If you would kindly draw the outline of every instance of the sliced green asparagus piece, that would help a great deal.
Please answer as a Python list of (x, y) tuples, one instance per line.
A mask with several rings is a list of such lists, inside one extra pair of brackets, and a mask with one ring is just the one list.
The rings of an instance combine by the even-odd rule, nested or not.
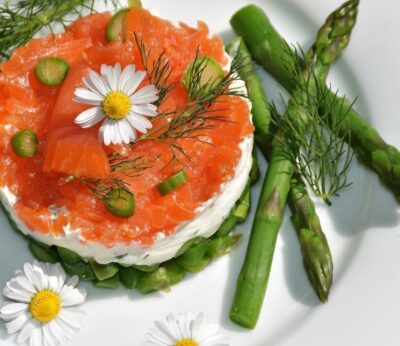
[(163, 267), (159, 267), (155, 272), (147, 273), (142, 277), (137, 286), (137, 289), (143, 294), (149, 293), (153, 291), (160, 290), (165, 290), (169, 289), (170, 285), (170, 279), (168, 275), (167, 270)]
[(121, 39), (125, 41), (126, 39), (126, 24), (127, 16), (130, 10), (131, 9), (122, 9), (113, 15), (109, 22), (107, 26), (106, 35), (107, 41), (111, 42), (121, 40)]
[(118, 287), (120, 283), (118, 274), (115, 274), (115, 275), (106, 279), (102, 280), (96, 280), (94, 283), (95, 286), (101, 288), (114, 289)]
[[(288, 45), (273, 26), (263, 11), (255, 5), (249, 5), (238, 11), (233, 17), (231, 23), (236, 32), (243, 37), (254, 59), (259, 63), (288, 91), (292, 92), (296, 87), (293, 82), (293, 77), (290, 72), (297, 67), (296, 61), (291, 55), (287, 53)], [(380, 178), (392, 191), (400, 202), (400, 151), (393, 146), (386, 143), (380, 134), (352, 107), (347, 116), (347, 120), (343, 125), (343, 134), (349, 133), (348, 142), (356, 152), (361, 162), (374, 169)], [(343, 99), (343, 104), (336, 94), (330, 93), (325, 102), (321, 103), (321, 112), (325, 113), (333, 103), (335, 108), (330, 111), (332, 117), (340, 115), (343, 109), (351, 108), (352, 102), (347, 99)]]
[(241, 238), (241, 235), (236, 234), (234, 235), (229, 235), (222, 237), (215, 238), (210, 240), (209, 247), (207, 251), (207, 257), (208, 257), (213, 260), (214, 259), (229, 253)]
[(132, 267), (121, 267), (119, 271), (119, 278), (121, 282), (125, 287), (129, 289), (133, 289), (137, 287), (138, 283), (144, 274), (143, 272), (139, 270)]
[(174, 285), (183, 280), (183, 279), (185, 275), (185, 270), (175, 262), (168, 262), (163, 265), (163, 266), (167, 272), (167, 275), (169, 279), (170, 283), (170, 285)]
[(54, 247), (39, 243), (33, 240), (30, 240), (28, 245), (31, 252), (36, 259), (43, 262), (55, 263), (59, 262), (59, 259), (58, 254), (55, 248)]
[(39, 142), (37, 137), (35, 133), (29, 129), (25, 129), (20, 131), (13, 136), (11, 140), (11, 146), (13, 150), (18, 156), (28, 158), (32, 158), (37, 154), (39, 146)]
[[(273, 142), (273, 147), (267, 172), (264, 182), (253, 225), (245, 260), (238, 280), (237, 287), (231, 310), (230, 317), (233, 321), (247, 328), (254, 328), (257, 322), (264, 298), (270, 272), (277, 236), (282, 220), (283, 213), (290, 187), (291, 177), (294, 170), (293, 162), (288, 158), (284, 148), (285, 134), (282, 130), (279, 130)], [(354, 26), (355, 18), (354, 8), (347, 3), (338, 9), (329, 17), (319, 32), (318, 37), (327, 38), (320, 34), (328, 30), (334, 34), (330, 36), (332, 43), (328, 40), (321, 42), (320, 48), (326, 47), (317, 51), (317, 62), (322, 64), (324, 74), (319, 77), (322, 81), (326, 77), (329, 66), (345, 48), (347, 44), (342, 44), (344, 36), (348, 36)], [(307, 82), (306, 86), (299, 86), (295, 89), (286, 109), (286, 116), (298, 119), (298, 126), (306, 128), (307, 124), (305, 115), (308, 110), (303, 107), (304, 87), (314, 87)], [(325, 54), (330, 50), (328, 56), (336, 58), (327, 61)], [(358, 5), (358, 1), (353, 1), (352, 4)], [(304, 71), (309, 74), (312, 71)], [(344, 26), (347, 30), (342, 30)]]
[(184, 267), (193, 265), (197, 263), (201, 260), (202, 260), (206, 253), (209, 245), (209, 240), (205, 238), (201, 237), (197, 238), (196, 238), (195, 242), (192, 243), (189, 249), (188, 249), (181, 255), (176, 259), (176, 262), (180, 265)]
[(76, 253), (66, 248), (62, 247), (57, 247), (57, 249), (60, 259), (64, 262), (68, 263), (72, 265), (79, 263), (81, 261), (81, 257)]
[[(322, 302), (326, 302), (332, 282), (333, 274), (332, 256), (324, 233), (321, 228), (319, 219), (313, 202), (307, 192), (307, 188), (299, 175), (294, 174), (291, 181), (291, 187), (288, 198), (288, 203), (292, 211), (292, 219), (295, 227), (298, 232), (302, 253), (304, 266), (314, 290)], [(271, 149), (271, 131), (270, 121), (271, 115), (269, 109), (269, 103), (263, 89), (257, 91), (255, 95), (253, 93), (254, 89), (248, 87), (251, 82), (254, 85), (261, 85), (261, 82), (256, 74), (241, 73), (241, 76), (245, 82), (251, 100), (256, 99), (259, 101), (258, 108), (252, 108), (253, 119), (256, 126), (256, 142), (267, 161), (269, 157)], [(232, 59), (238, 54), (243, 57), (251, 56), (242, 38), (238, 37), (227, 45), (227, 50)], [(300, 234), (312, 234), (315, 238), (312, 242), (308, 241), (301, 241), (307, 237)], [(253, 66), (249, 66), (245, 69), (249, 71), (254, 70)], [(248, 65), (252, 64), (251, 60), (245, 58)], [(319, 251), (315, 251), (314, 244), (318, 246)], [(259, 119), (261, 117), (267, 118), (267, 120)], [(261, 94), (265, 96), (258, 99)]]
[(35, 68), (35, 73), (37, 78), (42, 84), (50, 86), (56, 86), (62, 84), (68, 73), (70, 67), (68, 62), (65, 59), (57, 57), (49, 57), (41, 59), (36, 65)]
[(96, 280), (96, 277), (90, 265), (83, 261), (81, 261), (75, 264), (70, 264), (66, 262), (61, 262), (62, 265), (66, 272), (70, 275), (77, 275), (80, 279), (90, 281)]
[(117, 264), (113, 263), (108, 264), (104, 265), (98, 263), (94, 261), (91, 261), (90, 264), (94, 273), (99, 281), (103, 281), (110, 278), (115, 276), (118, 272), (119, 271), (119, 267)]

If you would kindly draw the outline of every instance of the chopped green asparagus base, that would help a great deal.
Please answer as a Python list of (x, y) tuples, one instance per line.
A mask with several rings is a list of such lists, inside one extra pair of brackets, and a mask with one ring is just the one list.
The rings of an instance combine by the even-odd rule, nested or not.
[(116, 288), (121, 284), (128, 289), (136, 289), (143, 294), (159, 290), (168, 291), (170, 287), (183, 280), (186, 272), (198, 272), (203, 269), (212, 261), (231, 252), (241, 238), (240, 234), (231, 234), (237, 224), (243, 222), (248, 214), (250, 203), (250, 187), (255, 181), (250, 178), (240, 198), (235, 205), (216, 233), (210, 238), (199, 237), (192, 239), (185, 243), (177, 253), (175, 258), (160, 264), (156, 264), (148, 266), (142, 265), (125, 266), (114, 263), (103, 265), (91, 260), (82, 259), (79, 255), (72, 251), (63, 247), (49, 246), (30, 240), (29, 247), (33, 255), (40, 261), (54, 263), (60, 262), (68, 275), (76, 275), (83, 280), (92, 281), (96, 287), (105, 288)]

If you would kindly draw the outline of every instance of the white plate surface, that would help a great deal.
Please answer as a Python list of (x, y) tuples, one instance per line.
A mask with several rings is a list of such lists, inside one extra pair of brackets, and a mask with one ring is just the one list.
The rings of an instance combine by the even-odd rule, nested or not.
[[(375, 175), (354, 162), (350, 175), (356, 183), (328, 208), (321, 204), (317, 205), (324, 229), (328, 237), (334, 257), (335, 277), (329, 302), (324, 305), (319, 304), (304, 274), (298, 243), (287, 214), (278, 241), (266, 299), (257, 328), (252, 331), (239, 328), (229, 321), (228, 315), (238, 273), (245, 253), (251, 221), (238, 228), (245, 236), (240, 246), (232, 255), (219, 260), (197, 275), (190, 275), (169, 293), (143, 296), (120, 289), (113, 291), (97, 289), (85, 283), (90, 297), (83, 308), (86, 312), (86, 325), (74, 341), (64, 344), (79, 346), (138, 346), (145, 340), (145, 334), (155, 321), (167, 313), (180, 311), (205, 312), (209, 321), (218, 322), (231, 341), (232, 346), (259, 346), (272, 345), (299, 346), (398, 346), (400, 342), (399, 318), (400, 314), (400, 245), (399, 208), (393, 197), (379, 182)], [(399, 127), (400, 123), (398, 107), (400, 76), (399, 20), (400, 4), (394, 0), (362, 0), (358, 21), (351, 43), (340, 62), (332, 69), (330, 80), (333, 86), (352, 98), (358, 96), (357, 108), (380, 132), (388, 142), (400, 147)], [(322, 21), (342, 1), (338, 0), (326, 2), (315, 0), (267, 0), (254, 2), (263, 7), (279, 31), (290, 41), (308, 47)], [(234, 35), (228, 23), (233, 12), (249, 2), (240, 0), (144, 0), (145, 7), (156, 9), (166, 18), (195, 24), (199, 19), (208, 23), (211, 30), (228, 40)], [(25, 240), (12, 229), (4, 215), (0, 213), (0, 287), (4, 286), (15, 270), (21, 268), (24, 262), (32, 260)], [(261, 72), (269, 97), (276, 98), (279, 92), (275, 82)], [(14, 336), (6, 336), (4, 325), (0, 322), (0, 346), (14, 346)], [(260, 188), (259, 182), (253, 193), (254, 201)]]

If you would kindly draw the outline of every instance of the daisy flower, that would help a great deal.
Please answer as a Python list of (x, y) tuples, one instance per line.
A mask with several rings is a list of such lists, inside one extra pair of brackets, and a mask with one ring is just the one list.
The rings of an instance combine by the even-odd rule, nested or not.
[(60, 264), (40, 263), (36, 261), (32, 264), (26, 263), (22, 271), (17, 271), (14, 278), (9, 281), (3, 291), (4, 296), (14, 301), (2, 306), (0, 310), (0, 318), (7, 322), (5, 325), (9, 334), (18, 333), (17, 342), (22, 343), (29, 340), (31, 346), (53, 346), (65, 339), (72, 339), (81, 327), (81, 323), (75, 306), (83, 303), (86, 298), (86, 290), (75, 288), (79, 281), (76, 275), (66, 282), (66, 275)]
[(204, 320), (204, 316), (202, 312), (195, 317), (192, 313), (180, 313), (176, 318), (172, 313), (164, 317), (163, 321), (156, 321), (155, 323), (156, 329), (152, 329), (147, 335), (148, 341), (144, 344), (147, 346), (229, 346), (229, 344), (226, 337), (218, 333), (219, 328), (218, 324), (206, 324)]
[(137, 139), (137, 131), (145, 133), (152, 127), (152, 123), (145, 117), (153, 117), (157, 115), (157, 107), (152, 103), (158, 100), (158, 91), (152, 84), (139, 88), (146, 75), (146, 71), (136, 71), (135, 65), (129, 65), (121, 72), (121, 66), (118, 62), (114, 67), (102, 64), (100, 74), (92, 70), (89, 71), (89, 76), (82, 81), (87, 88), (77, 87), (74, 92), (75, 97), (74, 102), (95, 106), (80, 113), (75, 119), (75, 123), (84, 128), (88, 128), (93, 126), (102, 121), (103, 122), (99, 130), (99, 139), (107, 145), (114, 144), (130, 143)]

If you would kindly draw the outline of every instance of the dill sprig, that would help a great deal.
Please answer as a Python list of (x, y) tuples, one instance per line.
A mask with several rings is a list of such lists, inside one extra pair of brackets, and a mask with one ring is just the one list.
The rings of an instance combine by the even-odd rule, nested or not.
[(158, 95), (159, 97), (156, 103), (157, 106), (159, 106), (167, 95), (174, 87), (175, 83), (169, 81), (172, 71), (172, 69), (166, 56), (164, 51), (154, 60), (150, 61), (151, 50), (147, 50), (146, 46), (142, 40), (134, 33), (135, 42), (140, 54), (143, 66), (147, 74), (150, 83), (154, 85), (158, 91)]
[[(346, 106), (343, 98), (330, 98), (331, 89), (321, 82), (316, 72), (312, 67), (311, 57), (301, 52), (302, 59), (298, 58), (298, 51), (290, 52), (298, 65), (292, 71), (297, 87), (296, 91), (286, 107), (286, 116), (278, 118), (278, 124), (285, 132), (285, 138), (282, 142), (286, 154), (293, 162), (297, 171), (306, 181), (315, 194), (329, 204), (331, 196), (338, 196), (339, 192), (351, 185), (347, 178), (347, 173), (353, 157), (353, 152), (346, 142), (350, 135), (349, 131), (343, 131), (346, 127), (347, 117), (352, 106)], [(340, 108), (340, 113), (334, 117), (330, 116), (330, 110)], [(300, 73), (295, 71), (301, 71), (300, 66), (307, 66), (304, 70), (309, 73)], [(327, 105), (323, 113), (319, 106), (322, 103)], [(275, 108), (272, 114), (278, 114)]]
[(199, 47), (196, 52), (195, 61), (198, 61), (193, 67), (190, 72), (188, 80), (188, 87), (189, 99), (205, 107), (215, 102), (218, 97), (226, 95), (231, 96), (236, 96), (247, 97), (247, 95), (243, 93), (240, 87), (235, 86), (234, 82), (241, 79), (239, 72), (241, 72), (246, 64), (245, 60), (242, 56), (238, 55), (232, 60), (228, 73), (221, 78), (215, 79), (211, 78), (207, 81), (202, 80), (203, 73), (207, 66), (208, 61), (207, 57), (200, 57)]
[[(15, 48), (22, 46), (29, 42), (35, 35), (44, 29), (48, 29), (52, 33), (55, 25), (60, 25), (64, 27), (71, 23), (71, 18), (75, 18), (85, 13), (94, 11), (94, 0), (21, 0), (17, 1), (3, 0), (0, 6), (0, 60), (5, 60), (9, 58)], [(118, 0), (104, 0), (105, 4), (110, 3), (116, 8)]]
[(134, 157), (128, 156), (129, 157), (124, 157), (120, 155), (116, 152), (114, 152), (109, 155), (109, 160), (110, 164), (111, 172), (116, 173), (120, 173), (128, 177), (133, 178), (142, 175), (144, 171), (152, 167), (154, 162), (156, 161), (158, 157), (148, 158), (143, 155), (138, 156)]
[[(178, 142), (179, 139), (188, 139), (195, 140), (208, 145), (213, 144), (203, 139), (207, 131), (215, 127), (217, 123), (230, 121), (222, 114), (225, 108), (216, 106), (214, 110), (209, 108), (213, 105), (218, 104), (218, 99), (222, 96), (236, 96), (247, 97), (241, 90), (241, 88), (235, 86), (234, 82), (240, 79), (238, 71), (243, 68), (243, 59), (236, 57), (232, 61), (229, 71), (217, 83), (212, 80), (205, 83), (201, 81), (201, 75), (205, 67), (206, 59), (200, 59), (200, 63), (194, 65), (190, 73), (188, 90), (189, 100), (181, 109), (175, 109), (159, 115), (159, 117), (168, 118), (162, 124), (146, 134), (144, 134), (138, 139), (136, 143), (144, 140), (157, 141), (168, 145), (171, 151), (172, 157), (167, 166), (171, 163), (178, 162), (186, 166), (183, 158), (190, 161), (189, 157), (182, 146)], [(196, 51), (195, 61), (199, 58), (199, 50)]]
[(111, 176), (107, 179), (93, 179), (86, 177), (75, 177), (79, 182), (85, 186), (99, 199), (103, 200), (114, 190), (118, 188), (122, 188), (129, 192), (129, 188), (124, 180), (119, 178), (115, 176)]

